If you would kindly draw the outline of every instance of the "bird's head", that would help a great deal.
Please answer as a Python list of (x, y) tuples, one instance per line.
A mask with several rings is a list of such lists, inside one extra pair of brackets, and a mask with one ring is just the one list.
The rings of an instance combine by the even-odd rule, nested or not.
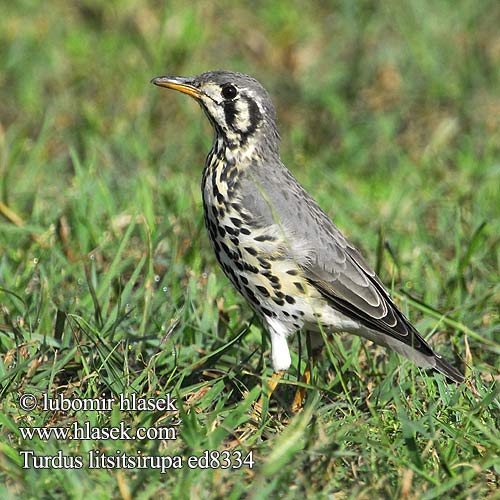
[(229, 71), (211, 71), (192, 77), (162, 76), (151, 80), (155, 85), (176, 90), (191, 96), (200, 104), (213, 126), (218, 137), (222, 137), (227, 146), (234, 148), (242, 147), (254, 143), (264, 143), (273, 149), (277, 148), (279, 140), (276, 124), (275, 110), (267, 92), (258, 81), (251, 77), (243, 74)]

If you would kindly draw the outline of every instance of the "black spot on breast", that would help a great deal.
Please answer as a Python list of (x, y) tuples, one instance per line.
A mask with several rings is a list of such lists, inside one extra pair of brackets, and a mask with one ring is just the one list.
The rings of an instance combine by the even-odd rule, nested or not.
[(272, 297), (272, 299), (277, 305), (282, 306), (285, 304), (284, 300), (282, 299), (278, 299), (274, 297)]
[(226, 225), (224, 225), (224, 229), (226, 230), (228, 234), (235, 236), (236, 236), (239, 234), (239, 230), (230, 226)]
[(233, 283), (237, 282), (237, 277), (232, 267), (227, 266), (226, 265), (227, 269), (225, 269), (225, 270), (228, 276), (229, 276)]
[(217, 173), (215, 169), (212, 172), (211, 180), (212, 186), (212, 191), (215, 196), (219, 194), (219, 191), (217, 183)]
[(257, 236), (253, 239), (256, 241), (262, 242), (267, 241), (275, 241), (276, 238), (270, 235), (263, 234), (258, 236)]
[(237, 188), (238, 184), (238, 169), (236, 168), (232, 168), (229, 173), (227, 181), (228, 186), (231, 190)]
[(248, 223), (246, 224), (251, 224), (253, 222), (253, 218), (250, 214), (242, 213), (241, 212), (241, 216), (244, 222)]
[(227, 255), (230, 256), (232, 255), (232, 253), (229, 248), (226, 244), (227, 243), (221, 242), (221, 244), (222, 248)]
[(220, 174), (220, 179), (225, 182), (227, 180), (228, 172), (228, 168), (222, 168), (222, 170)]
[(294, 276), (298, 275), (298, 271), (294, 269), (293, 269), (286, 271), (286, 273), (292, 276)]
[(215, 224), (214, 224), (210, 221), (208, 221), (207, 225), (208, 231), (212, 239), (215, 239), (217, 233)]
[(302, 284), (303, 283), (298, 282), (294, 282), (295, 287), (296, 287), (300, 292), (305, 293), (305, 290)]
[(235, 246), (238, 246), (239, 244), (239, 239), (236, 237), (231, 237), (230, 240)]
[(255, 287), (261, 292), (263, 296), (268, 297), (270, 296), (269, 292), (264, 286), (258, 285)]
[(276, 317), (277, 315), (276, 313), (266, 308), (262, 307), (260, 309), (264, 315), (271, 317)]
[(255, 248), (251, 247), (244, 247), (245, 251), (247, 251), (250, 255), (255, 256), (257, 255), (257, 250)]
[(223, 227), (221, 226), (219, 226), (218, 229), (219, 233), (222, 238), (224, 238), (224, 237), (226, 233)]
[(251, 290), (248, 286), (244, 286), (245, 295), (247, 296), (249, 300), (258, 305), (259, 303), (259, 302), (252, 289)]
[(290, 295), (286, 295), (285, 298), (286, 302), (290, 303), (288, 304), (293, 304), (295, 303), (295, 299), (291, 296)]
[(244, 227), (242, 227), (241, 229), (240, 227), (240, 232), (245, 235), (250, 235), (251, 233), (251, 232), (248, 228)]
[(247, 263), (243, 263), (243, 265), (244, 269), (251, 272), (255, 274), (259, 274), (260, 270), (256, 267)]
[(271, 264), (269, 262), (262, 258), (258, 258), (258, 260), (263, 269), (269, 269), (271, 268)]
[(230, 217), (230, 221), (237, 227), (239, 228), (242, 224), (242, 223), (241, 219), (234, 217)]

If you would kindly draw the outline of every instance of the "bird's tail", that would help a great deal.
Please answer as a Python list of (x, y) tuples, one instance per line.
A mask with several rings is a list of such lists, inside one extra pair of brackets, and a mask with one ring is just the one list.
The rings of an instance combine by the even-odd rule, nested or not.
[(463, 375), (453, 366), (446, 361), (439, 355), (435, 354), (435, 363), (433, 367), (434, 369), (443, 374), (448, 378), (457, 383), (463, 383), (465, 379)]

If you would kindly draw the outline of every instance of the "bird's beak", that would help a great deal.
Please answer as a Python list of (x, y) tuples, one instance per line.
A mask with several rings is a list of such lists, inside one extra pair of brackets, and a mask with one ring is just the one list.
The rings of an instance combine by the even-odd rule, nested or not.
[(190, 78), (180, 77), (164, 76), (152, 78), (151, 83), (152, 83), (158, 86), (167, 88), (179, 91), (188, 95), (196, 99), (201, 99), (202, 93), (198, 88), (193, 85), (193, 80)]

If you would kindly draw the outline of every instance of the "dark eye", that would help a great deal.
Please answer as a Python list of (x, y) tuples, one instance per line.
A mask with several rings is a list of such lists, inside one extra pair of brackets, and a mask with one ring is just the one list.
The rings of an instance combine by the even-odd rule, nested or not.
[(230, 84), (227, 84), (222, 87), (221, 94), (224, 99), (232, 99), (237, 96), (237, 90), (234, 86)]

